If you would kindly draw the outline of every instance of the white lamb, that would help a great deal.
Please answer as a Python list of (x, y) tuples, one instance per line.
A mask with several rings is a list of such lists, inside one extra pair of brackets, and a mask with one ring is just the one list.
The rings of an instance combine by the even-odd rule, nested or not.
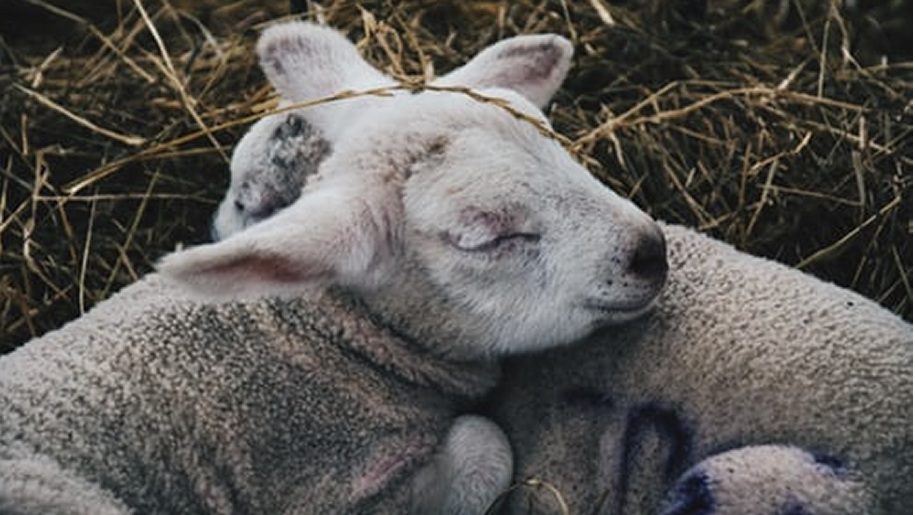
[[(534, 476), (556, 487), (573, 513), (761, 514), (799, 514), (906, 513), (911, 511), (912, 434), (912, 326), (863, 297), (770, 261), (740, 253), (729, 246), (680, 226), (661, 226), (669, 243), (670, 275), (656, 311), (644, 319), (597, 334), (572, 348), (512, 360), (507, 366), (501, 386), (486, 410), (507, 432), (515, 452), (517, 481)], [(551, 59), (526, 53), (527, 59), (483, 61), (489, 50), (464, 67), (436, 82), (478, 87), (532, 70)], [(517, 489), (510, 499), (511, 512), (562, 513), (561, 504), (551, 488), (530, 486)], [(250, 146), (236, 149), (236, 159), (267, 146), (264, 138), (249, 138)], [(558, 86), (569, 64), (554, 61), (550, 68)], [(508, 49), (532, 40), (527, 36), (503, 41), (492, 48)], [(541, 107), (549, 100), (549, 93), (537, 97)], [(361, 89), (357, 81), (346, 88)]]
[[(498, 356), (554, 346), (580, 338), (603, 325), (629, 320), (647, 311), (660, 290), (666, 270), (660, 231), (647, 215), (600, 185), (555, 142), (499, 106), (483, 104), (458, 93), (425, 93), (395, 97), (363, 116), (325, 117), (321, 129), (335, 149), (295, 203), (257, 226), (222, 241), (169, 255), (154, 273), (63, 328), (32, 341), (0, 361), (0, 513), (405, 513), (476, 513), (485, 510), (511, 480), (511, 451), (499, 429), (484, 418), (458, 415), (496, 382)], [(316, 83), (332, 82), (341, 36), (328, 29), (297, 23), (268, 28), (257, 47), (270, 79), (285, 97), (296, 101), (310, 84), (294, 80), (298, 68), (324, 71)], [(533, 117), (540, 114), (525, 96), (548, 87), (552, 75), (533, 68), (512, 89), (487, 89)], [(567, 62), (568, 42), (547, 36), (528, 48), (539, 56), (544, 48)]]

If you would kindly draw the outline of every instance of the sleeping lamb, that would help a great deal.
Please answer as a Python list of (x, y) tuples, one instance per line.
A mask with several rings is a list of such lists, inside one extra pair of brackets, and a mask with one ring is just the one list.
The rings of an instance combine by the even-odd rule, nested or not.
[[(428, 92), (391, 98), (362, 116), (331, 118), (347, 126), (322, 128), (334, 149), (296, 202), (256, 227), (217, 242), (167, 256), (154, 273), (65, 327), (29, 343), (0, 361), (0, 513), (403, 513), (471, 513), (483, 511), (509, 483), (512, 457), (503, 435), (490, 421), (458, 413), (495, 384), (498, 356), (554, 346), (580, 338), (604, 325), (630, 320), (648, 310), (664, 282), (666, 267), (662, 234), (649, 217), (596, 181), (554, 141), (500, 106), (481, 103), (457, 92)], [(291, 101), (303, 95), (295, 66), (279, 66), (307, 55), (318, 82), (333, 83), (341, 36), (330, 30), (297, 22), (267, 29), (257, 47), (272, 83)], [(527, 71), (513, 90), (488, 89), (530, 116), (542, 116), (530, 101), (552, 81), (553, 62)], [(548, 36), (529, 49), (550, 48), (555, 61), (568, 61), (569, 44)]]
[[(506, 368), (503, 382), (486, 410), (507, 432), (515, 452), (518, 481), (533, 476), (556, 487), (573, 513), (764, 514), (902, 513), (911, 511), (912, 433), (912, 326), (866, 299), (773, 262), (743, 254), (729, 246), (680, 226), (662, 225), (669, 247), (671, 268), (668, 287), (656, 312), (627, 326), (602, 332), (569, 349), (514, 359)], [(511, 48), (528, 46), (532, 35), (503, 40), (437, 83), (483, 87), (521, 75), (549, 62), (555, 86), (536, 97), (543, 106), (568, 69), (568, 63), (549, 59), (548, 45), (539, 52), (513, 52)], [(550, 488), (518, 487), (509, 501), (513, 512), (562, 513), (561, 503)], [(282, 143), (282, 137), (252, 130), (235, 151), (233, 162)], [(327, 123), (304, 110), (298, 115), (318, 128)], [(341, 88), (361, 89), (358, 73)], [(267, 165), (257, 170), (265, 179), (278, 172)], [(302, 161), (297, 165), (301, 170), (315, 164)]]

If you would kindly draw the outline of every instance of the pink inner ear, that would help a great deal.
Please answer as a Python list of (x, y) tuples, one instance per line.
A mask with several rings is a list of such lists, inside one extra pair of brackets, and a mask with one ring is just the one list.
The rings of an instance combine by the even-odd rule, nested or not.
[(269, 255), (251, 255), (247, 256), (240, 256), (205, 267), (193, 275), (216, 277), (231, 281), (280, 283), (285, 284), (302, 282), (315, 279), (323, 274), (317, 273), (308, 273), (282, 257)]
[(518, 64), (512, 69), (502, 71), (491, 80), (496, 85), (522, 87), (532, 81), (541, 81), (548, 78), (553, 74), (562, 55), (561, 49), (551, 40), (533, 45), (526, 45), (507, 48), (498, 54), (498, 58), (518, 60)]

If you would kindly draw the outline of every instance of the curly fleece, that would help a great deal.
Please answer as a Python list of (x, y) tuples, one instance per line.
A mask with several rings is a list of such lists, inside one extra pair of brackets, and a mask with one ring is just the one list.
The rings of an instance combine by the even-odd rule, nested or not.
[(430, 455), (449, 427), (461, 405), (492, 386), (497, 372), (491, 367), (447, 362), (433, 357), (371, 322), (360, 306), (333, 292), (313, 302), (268, 300), (247, 303), (203, 304), (182, 296), (180, 287), (152, 274), (104, 302), (83, 317), (18, 349), (0, 360), (0, 513), (125, 513), (129, 508), (139, 513), (281, 513), (403, 512), (409, 497), (407, 479)]

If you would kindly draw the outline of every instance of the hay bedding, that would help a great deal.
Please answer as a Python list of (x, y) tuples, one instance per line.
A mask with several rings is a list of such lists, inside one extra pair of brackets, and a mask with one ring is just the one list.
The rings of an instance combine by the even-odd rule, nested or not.
[[(910, 320), (912, 315), (912, 130), (911, 3), (896, 0), (849, 5), (801, 0), (755, 1), (590, 1), (442, 2), (414, 0), (399, 2), (290, 2), (308, 16), (347, 31), (371, 61), (410, 85), (456, 66), (490, 42), (519, 33), (554, 31), (574, 40), (577, 56), (571, 76), (549, 112), (555, 126), (596, 175), (658, 218), (697, 227), (750, 252), (771, 257), (857, 290)], [(158, 257), (176, 247), (205, 241), (210, 216), (228, 181), (227, 156), (249, 122), (275, 104), (253, 57), (252, 45), (263, 22), (289, 14), (287, 1), (116, 0), (97, 1), (8, 0), (0, 5), (0, 345), (1, 353), (74, 317), (149, 270)]]

